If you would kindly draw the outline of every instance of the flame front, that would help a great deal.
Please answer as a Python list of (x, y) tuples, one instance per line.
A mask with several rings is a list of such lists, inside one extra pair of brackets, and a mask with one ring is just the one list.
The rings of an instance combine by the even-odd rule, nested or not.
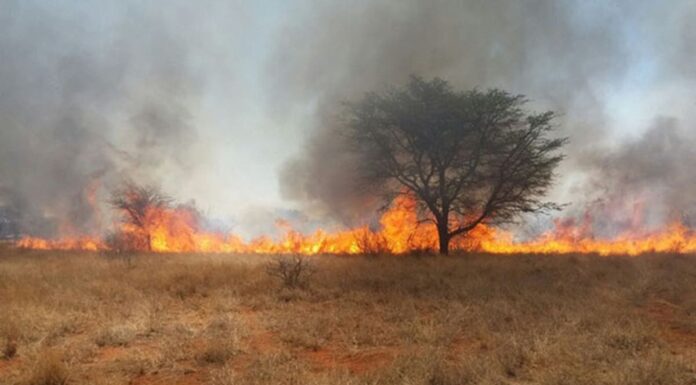
[[(378, 230), (371, 230), (366, 226), (335, 232), (329, 232), (319, 229), (310, 234), (302, 234), (283, 221), (278, 223), (285, 233), (278, 241), (265, 235), (247, 242), (237, 235), (202, 231), (196, 213), (186, 207), (166, 208), (152, 208), (148, 210), (144, 226), (140, 228), (127, 224), (121, 225), (120, 232), (132, 249), (157, 252), (189, 252), (267, 254), (362, 254), (369, 253), (402, 254), (416, 251), (435, 252), (437, 248), (437, 233), (434, 225), (420, 221), (416, 209), (416, 202), (408, 196), (399, 196), (380, 218)], [(466, 236), (452, 239), (452, 249), (490, 253), (560, 254), (571, 253), (590, 253), (602, 255), (636, 255), (646, 253), (696, 253), (696, 234), (681, 223), (675, 223), (662, 230), (651, 232), (627, 232), (609, 240), (597, 239), (590, 235), (586, 225), (569, 222), (557, 221), (555, 228), (530, 241), (516, 242), (511, 233), (486, 225), (479, 225)], [(97, 251), (113, 249), (113, 245), (100, 238), (80, 237), (51, 240), (27, 236), (17, 243), (18, 247), (32, 249), (81, 250)]]

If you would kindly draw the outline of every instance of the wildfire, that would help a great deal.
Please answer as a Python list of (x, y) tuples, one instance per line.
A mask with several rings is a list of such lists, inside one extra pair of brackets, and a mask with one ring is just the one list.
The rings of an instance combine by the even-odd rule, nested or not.
[(509, 234), (500, 232), (491, 238), (482, 240), (480, 250), (492, 253), (535, 253), (539, 254), (592, 253), (604, 256), (611, 255), (629, 255), (633, 256), (646, 253), (696, 253), (696, 234), (681, 223), (673, 223), (663, 230), (651, 233), (626, 233), (609, 240), (586, 238), (578, 238), (568, 234), (561, 228), (545, 233), (537, 239), (529, 242), (516, 243), (512, 241)]
[(51, 240), (34, 237), (26, 237), (21, 239), (17, 243), (17, 247), (21, 248), (43, 250), (74, 250), (97, 251), (106, 249), (104, 243), (99, 239), (88, 237), (64, 238), (56, 240)]
[[(432, 224), (419, 221), (415, 201), (407, 196), (399, 196), (380, 218), (378, 230), (371, 230), (366, 226), (342, 231), (330, 232), (321, 229), (309, 234), (303, 234), (293, 229), (288, 223), (279, 221), (277, 225), (285, 231), (279, 241), (265, 235), (247, 242), (237, 235), (202, 231), (197, 212), (187, 207), (151, 207), (146, 210), (143, 225), (121, 224), (116, 236), (104, 238), (78, 237), (53, 240), (30, 237), (23, 238), (16, 245), (21, 248), (34, 249), (76, 250), (100, 251), (124, 249), (159, 252), (186, 252), (272, 254), (355, 254), (376, 253), (401, 254), (416, 251), (436, 251), (438, 242), (436, 230)], [(480, 225), (464, 237), (452, 239), (452, 249), (493, 253), (534, 253), (541, 254), (592, 253), (602, 255), (635, 255), (654, 252), (663, 253), (696, 253), (696, 234), (681, 223), (675, 223), (662, 230), (654, 232), (627, 232), (611, 239), (601, 239), (593, 237), (585, 224), (577, 224), (571, 221), (557, 221), (555, 228), (530, 241), (516, 242), (511, 233), (486, 225)]]

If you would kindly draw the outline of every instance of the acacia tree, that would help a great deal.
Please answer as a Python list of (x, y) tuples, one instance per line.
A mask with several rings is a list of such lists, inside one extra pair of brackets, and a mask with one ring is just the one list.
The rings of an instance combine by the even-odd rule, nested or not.
[[(113, 208), (121, 214), (121, 220), (125, 223), (130, 225), (137, 230), (137, 234), (141, 239), (127, 239), (120, 243), (126, 242), (129, 248), (151, 251), (151, 235), (148, 226), (148, 214), (151, 210), (168, 207), (171, 203), (172, 199), (165, 195), (156, 187), (139, 185), (129, 181), (127, 181), (119, 188), (113, 191), (109, 202)], [(121, 238), (128, 234), (120, 234)], [(132, 237), (131, 233), (128, 237)]]
[(345, 112), (347, 137), (360, 160), (360, 175), (369, 186), (378, 186), (392, 198), (395, 194), (407, 193), (416, 197), (421, 209), (428, 211), (437, 228), (440, 254), (448, 254), (452, 237), (464, 235), (481, 223), (499, 223), (512, 221), (519, 213), (557, 209), (557, 204), (542, 201), (554, 178), (554, 170), (565, 156), (559, 152), (568, 139), (547, 137), (553, 130), (554, 112), (528, 113), (523, 108), (528, 100), (522, 95), (514, 95), (498, 89), (483, 91), (475, 90), (461, 92), (453, 90), (447, 82), (438, 78), (429, 81), (414, 76), (406, 86), (379, 93), (368, 93), (362, 100), (347, 104)]

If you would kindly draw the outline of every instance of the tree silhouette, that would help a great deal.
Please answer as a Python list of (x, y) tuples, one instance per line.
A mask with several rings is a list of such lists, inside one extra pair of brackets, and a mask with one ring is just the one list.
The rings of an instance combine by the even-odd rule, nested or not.
[(364, 182), (372, 186), (379, 186), (389, 197), (401, 193), (412, 194), (418, 201), (421, 208), (428, 211), (437, 228), (440, 254), (447, 254), (452, 237), (465, 234), (480, 224), (510, 222), (517, 214), (558, 208), (556, 204), (542, 201), (554, 178), (554, 170), (564, 157), (559, 151), (568, 139), (547, 137), (553, 130), (554, 112), (528, 113), (522, 109), (527, 102), (526, 97), (495, 89), (484, 91), (474, 90), (462, 92), (454, 91), (447, 82), (438, 78), (428, 81), (414, 76), (405, 87), (389, 89), (381, 93), (369, 93), (360, 101), (346, 104), (346, 130), (353, 150), (360, 156), (360, 174)]

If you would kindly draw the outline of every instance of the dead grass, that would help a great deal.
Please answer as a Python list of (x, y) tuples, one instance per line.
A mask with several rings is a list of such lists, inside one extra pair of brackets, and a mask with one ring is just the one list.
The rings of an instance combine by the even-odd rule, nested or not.
[(355, 257), (310, 257), (315, 272), (307, 284), (286, 288), (266, 270), (274, 258), (214, 255), (140, 255), (127, 264), (118, 259), (89, 254), (18, 252), (5, 248), (0, 254), (0, 339), (0, 384), (303, 384), (413, 384), (446, 385), (475, 384), (610, 385), (696, 384), (696, 258), (681, 256), (644, 256), (636, 258), (603, 258), (588, 256)]
[(70, 378), (70, 374), (68, 369), (64, 362), (63, 362), (59, 353), (51, 351), (44, 351), (37, 361), (30, 374), (27, 385), (68, 385)]
[(14, 358), (17, 354), (18, 350), (18, 340), (20, 337), (20, 331), (15, 319), (9, 314), (5, 314), (5, 317), (0, 316), (0, 341), (1, 345), (0, 354), (0, 358), (7, 360)]

